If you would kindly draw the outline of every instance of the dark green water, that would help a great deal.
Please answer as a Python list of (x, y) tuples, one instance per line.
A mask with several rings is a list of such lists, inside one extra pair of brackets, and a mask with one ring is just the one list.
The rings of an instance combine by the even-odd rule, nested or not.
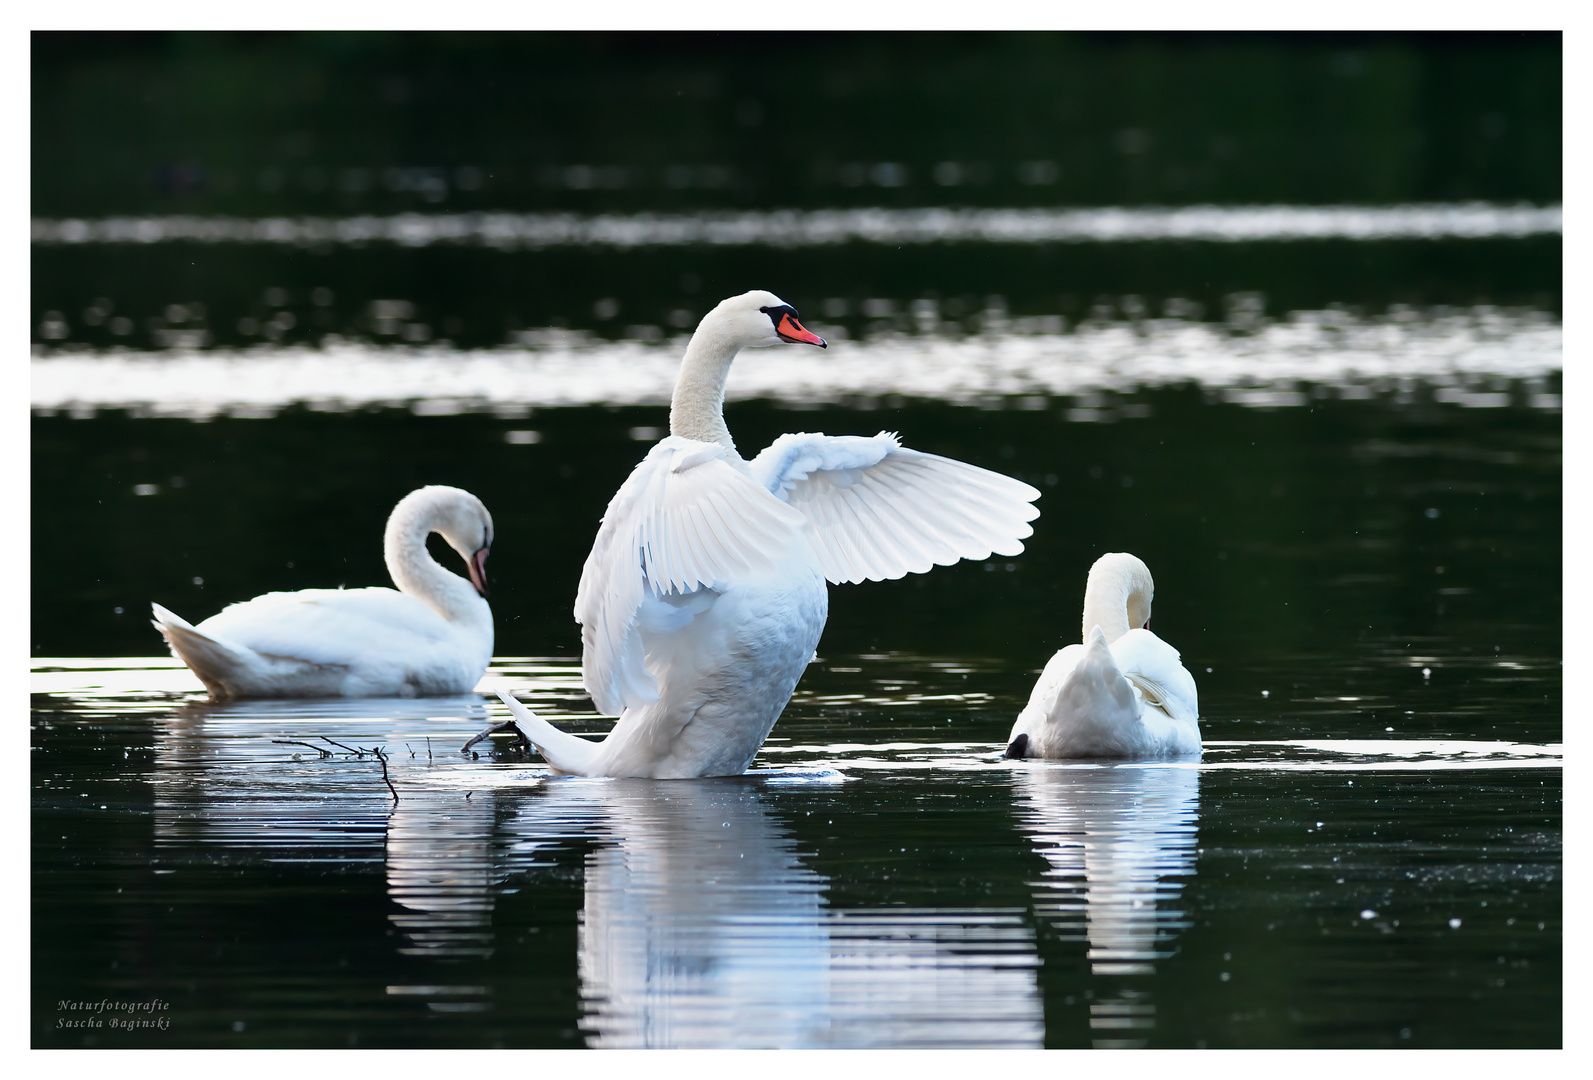
[[(1563, 1042), (1561, 131), (1560, 35), (37, 35), (32, 54), (31, 1044), (36, 1047), (1557, 1047)], [(906, 445), (1017, 475), (1044, 492), (1024, 554), (836, 589), (819, 655), (747, 777), (662, 783), (554, 779), (502, 737), (462, 754), (463, 743), (506, 712), (489, 693), (440, 700), (211, 704), (147, 623), (151, 600), (194, 620), (267, 590), (385, 583), (380, 531), (395, 500), (426, 482), (467, 487), (494, 513), (495, 680), (571, 731), (604, 732), (580, 686), (575, 584), (605, 504), (659, 431), (682, 337), (714, 302), (750, 287), (773, 288), (832, 340), (829, 351), (761, 350), (732, 371), (728, 423), (748, 456), (785, 431), (900, 432)], [(1206, 751), (1198, 764), (1056, 765), (1001, 759), (1009, 727), (1050, 653), (1076, 638), (1087, 567), (1108, 549), (1137, 553), (1156, 575), (1155, 626), (1197, 678)], [(780, 235), (778, 214), (1177, 210), (1210, 203), (1219, 224), (1202, 240), (1145, 219), (1114, 237)], [(645, 241), (484, 242), (491, 213), (519, 227), (656, 231)], [(273, 240), (271, 217), (291, 228), (392, 228), (397, 239)], [(668, 228), (718, 228), (739, 212), (762, 216), (740, 239), (668, 239)], [(221, 222), (245, 239), (170, 239)], [(1264, 236), (1244, 231), (1270, 206), (1284, 224)]]

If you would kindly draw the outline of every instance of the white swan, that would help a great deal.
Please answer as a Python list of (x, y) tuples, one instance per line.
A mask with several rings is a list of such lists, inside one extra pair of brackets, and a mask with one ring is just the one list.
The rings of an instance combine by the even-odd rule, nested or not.
[(794, 309), (769, 292), (753, 291), (723, 301), (702, 319), (685, 352), (670, 410), (670, 435), (655, 445), (610, 501), (583, 571), (574, 612), (583, 632), (583, 680), (599, 712), (620, 717), (604, 741), (592, 742), (560, 731), (499, 692), (554, 770), (574, 774), (674, 778), (738, 774), (746, 769), (787, 703), (819, 640), (827, 615), (827, 582), (892, 579), (960, 560), (1021, 553), (1040, 491), (1002, 474), (901, 447), (896, 436), (783, 435), (749, 463), (738, 455), (723, 418), (723, 393), (730, 365), (740, 349), (799, 342), (825, 347), (823, 339), (803, 328)]
[[(386, 524), (384, 548), (387, 567), (398, 588), (318, 589), (270, 593), (231, 605), (195, 627), (156, 603), (152, 605), (156, 625), (171, 649), (204, 682), (214, 699), (334, 696), (433, 696), (468, 692), (475, 686), (490, 659), (494, 637), (491, 611), (486, 601), (485, 564), (493, 534), (491, 517), (478, 498), (456, 487), (427, 486), (407, 494), (395, 507)], [(470, 581), (444, 570), (427, 552), (426, 537), (435, 530), (466, 560)]]
[(1165, 758), (1200, 753), (1197, 688), (1177, 651), (1146, 628), (1152, 613), (1153, 579), (1144, 562), (1129, 553), (1109, 553), (1099, 557), (1088, 574), (1083, 615), (1084, 644), (1068, 645), (1050, 659), (1013, 727), (1006, 755), (1012, 758)]

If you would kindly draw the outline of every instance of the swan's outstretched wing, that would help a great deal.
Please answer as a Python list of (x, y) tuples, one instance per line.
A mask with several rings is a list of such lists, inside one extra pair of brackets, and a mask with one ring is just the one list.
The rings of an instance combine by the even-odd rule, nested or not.
[(985, 559), (992, 554), (1015, 555), (1023, 550), (1021, 539), (1033, 533), (1029, 522), (1040, 513), (1031, 503), (1042, 493), (1024, 482), (956, 460), (903, 448), (895, 434), (883, 432), (873, 437), (839, 436), (805, 433), (783, 435), (749, 464), (757, 481), (805, 515), (824, 576), (834, 583), (892, 579), (966, 559)]
[(720, 582), (773, 570), (787, 557), (804, 524), (799, 514), (768, 493), (743, 468), (726, 460), (726, 447), (670, 435), (655, 445), (611, 500), (583, 570), (575, 606), (576, 621), (582, 625), (584, 683), (599, 711), (610, 715), (658, 699), (657, 683), (645, 667), (637, 615), (649, 594), (684, 593)]

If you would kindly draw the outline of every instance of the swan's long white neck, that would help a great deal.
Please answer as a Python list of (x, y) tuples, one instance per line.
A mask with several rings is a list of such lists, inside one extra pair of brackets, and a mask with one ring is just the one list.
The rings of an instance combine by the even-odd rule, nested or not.
[(1087, 580), (1082, 623), (1082, 640), (1088, 642), (1093, 627), (1100, 626), (1108, 643), (1115, 641), (1131, 629), (1143, 626), (1150, 616), (1153, 587), (1149, 571), (1138, 558), (1122, 553), (1110, 553), (1101, 557), (1092, 567)]
[(673, 393), (670, 415), (670, 434), (707, 442), (717, 442), (734, 451), (735, 446), (723, 417), (724, 392), (730, 366), (742, 347), (724, 323), (711, 317), (703, 320), (688, 344)]
[(397, 506), (388, 520), (384, 538), (385, 561), (391, 577), (399, 591), (418, 600), (449, 622), (492, 631), (490, 607), (466, 579), (448, 571), (432, 558), (426, 547), (427, 536), (440, 524), (437, 504), (428, 501), (414, 502), (405, 500)]

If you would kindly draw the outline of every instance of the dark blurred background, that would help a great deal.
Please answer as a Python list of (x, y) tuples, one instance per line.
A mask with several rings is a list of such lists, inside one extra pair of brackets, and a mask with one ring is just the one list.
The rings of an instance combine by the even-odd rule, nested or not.
[[(378, 215), (483, 211), (621, 213), (772, 209), (1227, 204), (1384, 204), (1426, 200), (1554, 203), (1561, 199), (1561, 55), (1559, 34), (1081, 34), (1027, 33), (770, 34), (43, 33), (33, 35), (33, 215), (42, 218), (113, 215)], [(1504, 304), (1559, 311), (1559, 236), (1552, 236), (1439, 245), (1423, 240), (1215, 244), (848, 244), (830, 248), (717, 247), (503, 251), (456, 245), (35, 244), (33, 256), (33, 343), (43, 349), (320, 343), (327, 335), (398, 344), (446, 341), (467, 349), (517, 343), (539, 327), (650, 341), (687, 331), (716, 300), (758, 282), (855, 337), (887, 327), (910, 332), (909, 305), (927, 298), (971, 331), (992, 297), (1014, 317), (1162, 314), (1221, 321), (1233, 294), (1257, 296), (1273, 315), (1335, 303), (1365, 307)]]
[(33, 35), (33, 214), (46, 216), (167, 213), (336, 214), (468, 209), (667, 210), (713, 207), (1395, 202), (1425, 200), (1557, 201), (1562, 197), (1560, 34), (556, 33), (42, 34)]

